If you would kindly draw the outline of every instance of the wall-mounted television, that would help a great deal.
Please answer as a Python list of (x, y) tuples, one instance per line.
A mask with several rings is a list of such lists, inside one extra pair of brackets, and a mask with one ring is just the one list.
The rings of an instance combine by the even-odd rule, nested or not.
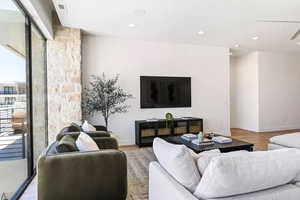
[(140, 76), (140, 98), (141, 108), (162, 108), (183, 107), (191, 107), (191, 77), (173, 77), (151, 76)]

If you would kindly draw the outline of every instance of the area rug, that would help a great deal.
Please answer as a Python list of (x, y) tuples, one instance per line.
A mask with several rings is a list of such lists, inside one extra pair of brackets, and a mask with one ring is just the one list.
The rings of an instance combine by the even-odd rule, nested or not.
[(150, 162), (155, 160), (155, 157), (152, 148), (142, 148), (138, 149), (128, 150), (123, 151), (125, 152), (127, 156), (128, 166), (128, 195), (127, 200), (148, 200), (148, 183), (149, 177), (148, 173), (149, 169), (149, 164)]

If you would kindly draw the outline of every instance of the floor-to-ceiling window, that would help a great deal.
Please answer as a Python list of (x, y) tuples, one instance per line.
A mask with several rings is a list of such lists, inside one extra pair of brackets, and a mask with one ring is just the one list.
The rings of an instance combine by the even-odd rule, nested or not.
[(38, 157), (45, 148), (47, 144), (47, 100), (46, 81), (45, 40), (38, 28), (24, 10), (17, 0), (1, 0), (0, 3), (0, 199), (15, 199), (33, 175), (35, 166)]

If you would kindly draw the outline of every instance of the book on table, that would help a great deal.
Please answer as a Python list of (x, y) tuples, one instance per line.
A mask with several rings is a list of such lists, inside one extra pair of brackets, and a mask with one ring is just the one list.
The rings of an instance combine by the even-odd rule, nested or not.
[(213, 137), (212, 140), (213, 141), (217, 143), (223, 144), (226, 143), (231, 143), (232, 141), (232, 139), (230, 138), (225, 137), (221, 136), (215, 136), (217, 137)]
[(212, 145), (215, 143), (213, 141), (205, 138), (204, 140), (200, 141), (197, 139), (192, 140), (192, 143), (199, 146), (205, 146)]
[(191, 141), (195, 139), (197, 139), (198, 136), (195, 134), (187, 133), (189, 134), (185, 134), (181, 136), (181, 138), (186, 140)]

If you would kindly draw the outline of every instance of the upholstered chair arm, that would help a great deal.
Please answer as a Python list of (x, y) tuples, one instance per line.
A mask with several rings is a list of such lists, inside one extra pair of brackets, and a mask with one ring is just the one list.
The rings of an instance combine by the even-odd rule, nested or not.
[(93, 125), (96, 129), (98, 131), (107, 131), (107, 128), (104, 126), (97, 125)]
[[(89, 132), (86, 132), (87, 134), (93, 138), (104, 137), (110, 137), (110, 133), (103, 131), (93, 131)], [(79, 137), (80, 132), (67, 132), (65, 133), (59, 133), (56, 138), (57, 141), (60, 141), (62, 137), (66, 135), (70, 135), (76, 139), (77, 139), (78, 135)]]
[(84, 200), (82, 199), (91, 200), (106, 200), (110, 199), (125, 200), (127, 195), (127, 163), (125, 153), (117, 150), (102, 150), (104, 151), (82, 152), (77, 152), (54, 155), (55, 156), (41, 156), (38, 162), (38, 199), (45, 200)]
[(100, 149), (116, 149), (117, 151), (118, 147), (118, 143), (116, 139), (111, 137), (95, 137), (93, 138), (96, 143)]
[(106, 131), (87, 131), (89, 132), (85, 132), (88, 134), (92, 137), (110, 137), (110, 133)]

